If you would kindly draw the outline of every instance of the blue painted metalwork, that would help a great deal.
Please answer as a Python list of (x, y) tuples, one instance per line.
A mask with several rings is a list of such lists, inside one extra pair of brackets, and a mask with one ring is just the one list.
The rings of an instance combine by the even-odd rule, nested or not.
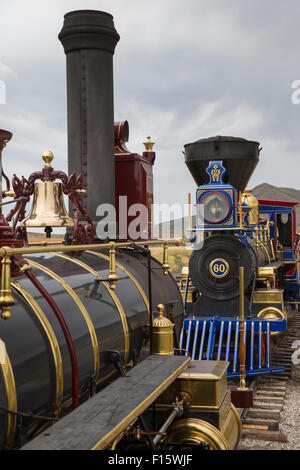
[[(237, 192), (233, 186), (223, 183), (223, 178), (227, 171), (222, 161), (210, 161), (209, 165), (206, 170), (210, 178), (209, 184), (201, 185), (196, 191), (196, 200), (197, 212), (196, 225), (195, 229), (207, 230), (211, 230), (223, 228), (228, 229), (238, 228), (237, 223), (237, 215), (235, 210), (234, 210), (237, 204)], [(203, 212), (204, 201), (207, 196), (214, 193), (222, 196), (228, 205), (228, 212), (225, 218), (220, 222), (216, 223), (210, 222), (205, 219), (205, 215)]]
[[(197, 359), (216, 360), (226, 360), (230, 362), (227, 373), (228, 377), (239, 377), (239, 329), (240, 321), (236, 318), (218, 317), (186, 317), (184, 321), (182, 331), (180, 337), (180, 343), (179, 347), (188, 351), (193, 359)], [(285, 331), (286, 327), (286, 319), (271, 320), (263, 321), (259, 318), (245, 319), (245, 344), (250, 340), (250, 358), (246, 364), (246, 376), (284, 372), (284, 367), (276, 367), (271, 365), (271, 357), (270, 336), (273, 331)], [(265, 354), (263, 354), (262, 341), (266, 345)], [(206, 344), (206, 354), (203, 353)]]

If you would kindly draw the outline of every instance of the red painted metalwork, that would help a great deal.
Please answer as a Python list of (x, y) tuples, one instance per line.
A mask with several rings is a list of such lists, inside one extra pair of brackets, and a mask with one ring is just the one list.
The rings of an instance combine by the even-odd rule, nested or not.
[(299, 202), (293, 201), (272, 200), (258, 199), (259, 204), (262, 205), (278, 206), (282, 206), (293, 207), (299, 204)]
[[(279, 206), (280, 207), (292, 207), (293, 209), (293, 228), (294, 252), (296, 252), (296, 238), (297, 234), (296, 229), (296, 216), (295, 207), (300, 203), (296, 201), (286, 201), (272, 200), (258, 199), (259, 205)], [(277, 229), (276, 231), (277, 223), (277, 216), (276, 214), (275, 221), (275, 239), (277, 239)]]
[[(16, 233), (15, 227), (11, 227), (8, 222), (6, 218), (2, 215), (2, 207), (0, 204), (0, 246), (23, 247), (23, 242), (22, 237), (18, 236), (17, 231)], [(0, 174), (4, 176), (7, 186), (8, 190), (10, 189), (9, 180), (4, 174), (2, 168), (2, 150), (11, 139), (13, 134), (11, 132), (1, 129), (0, 130), (0, 164), (1, 170)], [(2, 197), (6, 197), (5, 192), (2, 192)]]
[[(137, 241), (143, 238), (146, 239), (151, 239), (153, 192), (153, 166), (155, 159), (155, 152), (145, 152), (141, 155), (129, 151), (126, 146), (129, 136), (129, 128), (127, 120), (122, 122), (116, 122), (114, 127), (115, 145), (115, 178), (117, 223), (120, 228), (122, 219), (128, 222), (123, 224), (128, 228), (130, 223), (137, 216), (128, 216), (128, 208), (134, 204), (142, 204), (147, 207), (148, 217), (148, 223), (144, 230), (143, 237), (133, 240)], [(127, 233), (119, 232), (119, 239), (122, 240), (130, 239)], [(127, 205), (123, 207), (124, 200), (120, 203), (120, 196), (127, 196)]]
[(45, 299), (53, 311), (60, 325), (64, 335), (68, 349), (71, 363), (72, 375), (72, 405), (73, 409), (77, 408), (79, 405), (78, 376), (78, 362), (75, 348), (73, 340), (71, 334), (63, 316), (58, 306), (52, 297), (48, 292), (42, 285), (38, 280), (34, 274), (29, 270), (25, 270), (25, 273), (28, 278), (38, 290)]

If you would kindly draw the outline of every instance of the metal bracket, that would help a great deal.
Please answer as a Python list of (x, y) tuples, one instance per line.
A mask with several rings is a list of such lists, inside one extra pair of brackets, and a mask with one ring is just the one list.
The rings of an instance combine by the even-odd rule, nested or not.
[(109, 354), (110, 362), (114, 365), (116, 369), (119, 373), (121, 377), (125, 377), (126, 375), (124, 371), (121, 359), (121, 355), (119, 351), (115, 350), (110, 350), (106, 352)]

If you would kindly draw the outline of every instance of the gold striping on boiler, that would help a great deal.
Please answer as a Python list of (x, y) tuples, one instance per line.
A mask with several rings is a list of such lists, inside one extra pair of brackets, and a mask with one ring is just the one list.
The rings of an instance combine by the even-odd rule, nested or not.
[(31, 308), (40, 322), (47, 336), (52, 352), (55, 367), (56, 375), (56, 409), (54, 413), (55, 417), (59, 416), (61, 412), (63, 393), (63, 367), (61, 354), (58, 342), (55, 334), (49, 321), (39, 305), (36, 301), (22, 285), (14, 281), (11, 284), (14, 289), (20, 293), (27, 303)]
[[(17, 412), (17, 396), (14, 375), (12, 367), (7, 351), (6, 350), (5, 363), (0, 364), (4, 381), (6, 391), (7, 401), (7, 405), (8, 409), (14, 412)], [(16, 415), (9, 413), (7, 415), (7, 431), (5, 444), (4, 448), (8, 449), (12, 448), (14, 442), (16, 430)]]
[[(148, 312), (149, 314), (149, 304), (148, 299), (142, 287), (138, 281), (133, 274), (126, 269), (123, 265), (116, 261), (116, 266), (124, 272), (132, 281), (140, 293), (146, 306)], [(109, 256), (89, 250), (86, 251), (86, 252), (93, 255), (106, 260), (109, 261)]]
[(99, 353), (99, 346), (97, 337), (94, 326), (92, 322), (88, 312), (78, 296), (68, 283), (67, 283), (59, 276), (54, 272), (48, 268), (30, 259), (26, 259), (26, 262), (37, 269), (38, 269), (47, 274), (58, 282), (69, 294), (73, 299), (77, 305), (87, 325), (90, 335), (93, 349), (94, 361), (94, 373), (97, 379), (99, 375), (100, 358)]
[[(124, 361), (126, 364), (129, 360), (130, 339), (129, 330), (126, 314), (120, 301), (114, 292), (110, 288), (108, 283), (102, 282), (103, 285), (106, 289), (110, 295), (117, 308), (122, 323), (124, 334)], [(98, 272), (82, 261), (64, 254), (59, 253), (55, 253), (55, 255), (62, 258), (72, 262), (80, 266), (94, 275), (98, 279), (102, 281), (103, 279), (98, 273)]]

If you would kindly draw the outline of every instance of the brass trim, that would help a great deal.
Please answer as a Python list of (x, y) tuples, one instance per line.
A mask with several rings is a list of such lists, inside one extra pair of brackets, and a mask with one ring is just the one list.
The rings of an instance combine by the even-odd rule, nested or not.
[[(8, 354), (6, 350), (6, 360), (5, 364), (1, 363), (0, 366), (1, 368), (5, 386), (7, 399), (7, 405), (8, 409), (12, 411), (17, 412), (17, 395), (16, 388), (12, 366)], [(8, 449), (12, 448), (14, 442), (16, 430), (16, 416), (9, 413), (7, 416), (7, 431), (5, 444), (4, 449)]]
[(268, 320), (268, 319), (272, 320), (273, 319), (283, 319), (287, 318), (285, 314), (279, 309), (275, 307), (271, 306), (272, 307), (267, 307), (263, 309), (258, 313), (257, 317), (260, 318)]
[(281, 305), (283, 301), (283, 290), (279, 289), (280, 290), (271, 289), (269, 290), (258, 290), (254, 291), (253, 300), (253, 304), (263, 303), (266, 304), (270, 303), (271, 304), (276, 303)]
[(241, 438), (242, 430), (242, 422), (238, 411), (235, 406), (231, 403), (228, 413), (224, 422), (220, 429), (221, 432), (225, 438), (228, 443), (231, 450), (235, 450), (237, 447)]
[[(6, 256), (10, 256), (18, 254), (22, 254), (45, 253), (55, 253), (60, 251), (65, 253), (68, 252), (83, 251), (92, 249), (95, 250), (102, 250), (111, 248), (111, 243), (107, 243), (101, 244), (97, 244), (68, 245), (47, 245), (47, 248), (40, 246), (33, 247), (27, 246), (29, 247), (14, 248), (7, 246), (3, 246), (0, 250), (0, 257)], [(145, 240), (139, 244), (146, 246), (152, 246), (161, 245), (167, 243), (170, 245), (180, 246), (184, 245), (184, 239), (162, 239), (160, 240)], [(125, 242), (115, 243), (115, 248), (130, 248), (134, 249), (134, 242)]]
[[(128, 271), (123, 265), (116, 261), (116, 266), (124, 272), (131, 280), (134, 284), (140, 293), (143, 300), (147, 309), (148, 313), (150, 313), (149, 304), (148, 299), (142, 287), (138, 281), (131, 272)], [(86, 251), (86, 252), (93, 255), (106, 260), (109, 261), (109, 256), (89, 250)]]
[(186, 361), (174, 372), (141, 403), (130, 413), (121, 421), (109, 432), (103, 437), (93, 446), (91, 450), (102, 450), (108, 447), (125, 428), (129, 425), (133, 424), (139, 415), (141, 415), (168, 387), (183, 371), (187, 367), (190, 362), (190, 357), (188, 357)]
[(276, 269), (277, 271), (277, 267), (264, 266), (262, 267), (258, 267), (258, 276), (261, 277), (273, 277), (275, 274)]
[(58, 282), (69, 294), (73, 299), (77, 305), (87, 325), (90, 335), (93, 349), (94, 361), (94, 373), (97, 379), (98, 378), (99, 372), (100, 361), (98, 340), (96, 334), (95, 329), (88, 312), (78, 296), (69, 284), (68, 284), (59, 276), (54, 272), (48, 268), (30, 259), (26, 259), (27, 263), (47, 274)]
[(166, 440), (163, 442), (168, 450), (168, 440), (173, 441), (180, 442), (184, 445), (190, 443), (197, 443), (206, 442), (210, 444), (212, 450), (230, 450), (228, 443), (221, 431), (211, 424), (203, 420), (192, 418), (181, 418), (173, 423), (168, 430)]
[(267, 249), (265, 245), (262, 243), (261, 245), (264, 249), (266, 253), (268, 260), (269, 263), (271, 263), (271, 259)]
[[(102, 282), (102, 284), (106, 289), (110, 295), (117, 308), (121, 321), (123, 327), (124, 337), (124, 361), (126, 364), (129, 360), (130, 346), (130, 337), (128, 324), (126, 315), (122, 305), (116, 294), (113, 292), (108, 283)], [(54, 255), (70, 261), (80, 266), (84, 269), (92, 274), (98, 279), (102, 281), (103, 278), (99, 275), (97, 271), (96, 271), (84, 262), (79, 260), (75, 258), (72, 258), (65, 254), (58, 253), (54, 253)]]
[(52, 327), (49, 321), (39, 305), (33, 297), (26, 290), (23, 286), (18, 283), (14, 281), (11, 284), (14, 289), (19, 292), (33, 311), (40, 322), (48, 338), (49, 342), (52, 352), (55, 366), (56, 374), (56, 409), (53, 416), (58, 417), (61, 413), (62, 402), (63, 396), (63, 367), (61, 354), (59, 345), (56, 336)]
[(232, 402), (230, 408), (233, 413), (235, 416), (236, 420), (238, 424), (238, 437), (237, 442), (239, 442), (241, 438), (242, 432), (242, 421), (239, 413), (236, 407), (235, 407)]

